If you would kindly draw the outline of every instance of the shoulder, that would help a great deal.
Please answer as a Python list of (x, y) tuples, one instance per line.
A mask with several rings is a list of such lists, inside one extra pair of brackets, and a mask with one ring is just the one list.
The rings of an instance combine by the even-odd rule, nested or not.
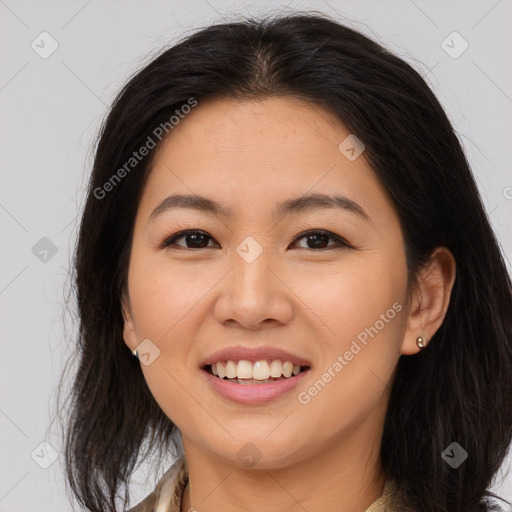
[(132, 508), (125, 512), (172, 512), (175, 510), (180, 510), (181, 498), (182, 493), (188, 478), (185, 457), (181, 455), (163, 475), (156, 485), (154, 490), (142, 501)]

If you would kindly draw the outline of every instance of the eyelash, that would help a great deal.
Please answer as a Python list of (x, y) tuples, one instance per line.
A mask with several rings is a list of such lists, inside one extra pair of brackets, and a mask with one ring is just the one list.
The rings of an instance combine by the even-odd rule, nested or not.
[[(335, 241), (337, 245), (319, 249), (307, 248), (302, 248), (311, 251), (315, 251), (315, 252), (342, 248), (344, 247), (354, 249), (354, 247), (341, 237), (331, 232), (324, 230), (317, 229), (315, 230), (310, 230), (302, 233), (295, 238), (292, 243), (311, 235), (319, 235), (331, 238)], [(189, 234), (200, 234), (205, 235), (211, 239), (214, 239), (204, 231), (190, 229), (177, 232), (163, 241), (159, 248), (163, 249), (166, 248), (172, 250), (185, 250), (194, 251), (211, 248), (211, 247), (190, 248), (181, 246), (171, 247), (175, 241), (188, 235)]]

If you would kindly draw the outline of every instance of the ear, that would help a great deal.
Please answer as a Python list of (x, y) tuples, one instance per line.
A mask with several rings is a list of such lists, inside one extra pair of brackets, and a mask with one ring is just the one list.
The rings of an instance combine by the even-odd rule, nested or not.
[(401, 351), (402, 355), (412, 355), (421, 350), (417, 345), (416, 341), (419, 336), (423, 337), (428, 343), (442, 324), (446, 314), (456, 274), (456, 264), (452, 253), (445, 247), (437, 247), (433, 252), (429, 260), (418, 276), (418, 282), (413, 291)]
[(127, 346), (132, 350), (139, 344), (135, 329), (129, 296), (127, 293), (123, 292), (121, 301), (122, 313), (124, 322), (123, 333), (123, 338)]

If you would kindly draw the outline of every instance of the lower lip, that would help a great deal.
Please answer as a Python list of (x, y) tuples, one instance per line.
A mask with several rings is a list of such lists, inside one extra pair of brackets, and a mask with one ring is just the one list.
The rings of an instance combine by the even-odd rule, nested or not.
[(205, 375), (206, 379), (216, 392), (225, 398), (240, 404), (258, 404), (267, 402), (273, 400), (295, 388), (303, 379), (310, 369), (303, 371), (297, 375), (289, 378), (284, 378), (270, 383), (262, 384), (239, 384), (221, 379), (209, 373), (209, 372), (201, 368), (201, 373)]

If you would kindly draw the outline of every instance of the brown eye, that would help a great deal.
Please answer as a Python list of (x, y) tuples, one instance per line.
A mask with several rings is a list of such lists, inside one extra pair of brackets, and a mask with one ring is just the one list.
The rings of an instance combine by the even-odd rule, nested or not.
[[(169, 237), (161, 244), (161, 248), (168, 248), (173, 249), (180, 248), (193, 250), (207, 248), (213, 246), (208, 246), (208, 242), (214, 239), (204, 232), (199, 230), (185, 230), (177, 233)], [(331, 232), (323, 230), (311, 230), (298, 236), (294, 242), (306, 238), (308, 246), (300, 248), (319, 251), (329, 249), (344, 247), (353, 248), (349, 243), (339, 236)], [(176, 243), (176, 241), (183, 238), (185, 241), (185, 245)], [(333, 244), (329, 245), (329, 239), (334, 240)]]
[[(165, 240), (162, 245), (164, 247), (168, 247), (174, 245), (188, 249), (199, 249), (206, 248), (208, 243), (208, 239), (212, 239), (209, 235), (204, 232), (197, 230), (185, 230), (187, 231), (182, 231), (175, 234)], [(181, 238), (184, 238), (187, 245), (178, 244), (174, 243)]]
[[(328, 231), (322, 230), (313, 230), (305, 233), (296, 238), (295, 240), (306, 239), (309, 246), (302, 248), (315, 250), (316, 249), (328, 249), (343, 246), (348, 247), (352, 247), (347, 242), (337, 235)], [(334, 245), (329, 246), (327, 245), (329, 238), (335, 241)]]

